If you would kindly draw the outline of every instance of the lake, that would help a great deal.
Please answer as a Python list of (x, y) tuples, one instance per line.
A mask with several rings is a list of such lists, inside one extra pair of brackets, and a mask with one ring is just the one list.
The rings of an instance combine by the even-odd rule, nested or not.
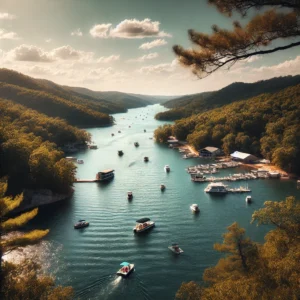
[[(115, 170), (115, 179), (108, 183), (74, 183), (74, 196), (69, 200), (41, 208), (38, 216), (30, 223), (30, 227), (50, 229), (50, 233), (37, 251), (37, 255), (42, 255), (44, 263), (50, 264), (59, 284), (74, 286), (76, 299), (172, 299), (183, 281), (201, 281), (204, 269), (215, 264), (222, 255), (213, 250), (213, 243), (222, 242), (222, 234), (226, 231), (226, 227), (236, 221), (246, 229), (246, 234), (256, 241), (262, 242), (265, 234), (270, 228), (250, 224), (252, 212), (263, 206), (264, 201), (269, 200), (279, 201), (290, 195), (300, 196), (295, 180), (254, 180), (248, 182), (253, 201), (250, 206), (245, 203), (246, 194), (228, 194), (224, 196), (213, 196), (204, 192), (207, 183), (193, 183), (185, 170), (188, 166), (210, 162), (207, 160), (194, 158), (184, 160), (178, 151), (156, 143), (152, 138), (154, 129), (163, 124), (153, 118), (156, 113), (165, 109), (160, 104), (132, 110), (127, 113), (114, 115), (117, 124), (112, 127), (89, 129), (93, 140), (98, 146), (98, 150), (87, 150), (77, 153), (76, 158), (84, 160), (84, 164), (78, 165), (77, 178), (93, 179), (98, 171), (110, 168)], [(148, 217), (156, 223), (156, 227), (141, 235), (134, 234), (132, 230), (135, 224), (135, 220), (142, 217)], [(128, 278), (124, 279), (115, 275), (122, 261), (127, 261), (135, 264), (135, 270)], [(184, 251), (183, 255), (175, 256), (167, 247), (173, 242), (177, 242)], [(73, 224), (79, 219), (85, 219), (90, 222), (90, 226), (80, 230), (73, 230)], [(192, 203), (198, 203), (201, 213), (195, 216), (189, 208)], [(217, 176), (240, 172), (242, 169), (229, 169), (220, 172)], [(130, 203), (127, 199), (127, 191), (133, 191), (133, 199)], [(170, 165), (171, 172), (167, 173), (163, 170), (166, 164)], [(161, 193), (160, 186), (163, 182), (167, 189)], [(119, 158), (117, 150), (123, 150), (124, 155)], [(233, 187), (245, 183), (227, 183)], [(144, 155), (149, 157), (149, 163), (143, 161)], [(133, 146), (136, 141), (140, 143), (139, 147)]]

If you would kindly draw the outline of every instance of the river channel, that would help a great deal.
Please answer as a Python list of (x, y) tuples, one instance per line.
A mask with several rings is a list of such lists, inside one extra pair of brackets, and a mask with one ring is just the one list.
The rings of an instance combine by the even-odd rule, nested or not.
[[(294, 180), (253, 180), (248, 182), (253, 201), (250, 206), (245, 203), (245, 194), (228, 194), (224, 196), (213, 196), (204, 192), (207, 183), (193, 183), (185, 170), (188, 166), (209, 162), (198, 158), (183, 159), (178, 151), (156, 143), (152, 138), (154, 129), (165, 123), (154, 120), (154, 114), (165, 109), (160, 104), (132, 110), (127, 113), (114, 115), (117, 124), (113, 127), (88, 129), (99, 149), (95, 150), (87, 150), (74, 154), (79, 159), (83, 159), (85, 163), (77, 167), (77, 178), (94, 179), (97, 172), (108, 168), (115, 169), (115, 179), (108, 183), (74, 183), (74, 195), (70, 200), (41, 208), (39, 214), (30, 226), (37, 228), (49, 228), (50, 232), (46, 239), (48, 247), (44, 259), (48, 260), (59, 284), (73, 286), (75, 291), (75, 299), (128, 299), (132, 300), (151, 299), (174, 299), (176, 292), (183, 281), (201, 281), (204, 269), (215, 264), (222, 255), (213, 250), (213, 244), (222, 241), (221, 235), (226, 231), (226, 227), (236, 221), (246, 229), (246, 234), (256, 241), (262, 242), (265, 234), (270, 228), (250, 224), (252, 212), (263, 206), (264, 201), (269, 200), (279, 201), (290, 195), (300, 198), (300, 193)], [(142, 217), (148, 217), (156, 223), (156, 227), (142, 235), (135, 235), (132, 229), (135, 224), (135, 220)], [(124, 279), (115, 275), (122, 261), (127, 261), (135, 264), (135, 270), (128, 278)], [(175, 256), (167, 247), (173, 242), (177, 242), (184, 251), (183, 255)], [(90, 226), (80, 230), (74, 230), (73, 225), (79, 219), (85, 219), (90, 222)], [(195, 216), (189, 208), (192, 203), (198, 203), (201, 213)], [(219, 176), (241, 172), (241, 168), (221, 171)], [(132, 191), (134, 196), (130, 203), (127, 199), (127, 191)], [(163, 167), (168, 164), (171, 169), (170, 173), (165, 172)], [(227, 183), (233, 187), (240, 186), (241, 182)], [(166, 190), (161, 192), (160, 183), (166, 184)], [(117, 150), (123, 150), (124, 155), (119, 158)], [(143, 161), (144, 155), (149, 157), (148, 164)], [(137, 141), (141, 145), (136, 148), (133, 143)]]

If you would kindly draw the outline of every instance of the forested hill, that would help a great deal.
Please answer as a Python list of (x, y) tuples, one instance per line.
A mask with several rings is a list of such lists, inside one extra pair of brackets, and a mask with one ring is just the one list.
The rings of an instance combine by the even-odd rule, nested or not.
[(274, 93), (290, 86), (294, 86), (300, 83), (300, 75), (295, 76), (278, 77), (267, 80), (252, 83), (244, 83), (240, 82), (234, 83), (222, 89), (214, 92), (184, 96), (167, 102), (163, 105), (172, 109), (168, 111), (157, 114), (155, 119), (162, 120), (176, 120), (198, 113), (222, 106), (231, 103), (242, 100), (245, 100), (259, 95), (265, 93)]
[(74, 181), (75, 170), (75, 166), (64, 158), (65, 154), (56, 146), (62, 146), (68, 144), (79, 144), (84, 146), (90, 139), (90, 135), (85, 131), (71, 126), (65, 121), (58, 118), (51, 118), (34, 110), (29, 109), (12, 101), (0, 98), (0, 178), (4, 177), (8, 177), (9, 187), (9, 193), (21, 193), (25, 188), (40, 189), (49, 189), (55, 192), (67, 192)]
[(271, 160), (272, 163), (284, 169), (289, 172), (294, 172), (300, 175), (300, 132), (299, 127), (300, 105), (300, 84), (298, 84), (275, 93), (269, 94), (262, 94), (251, 99), (235, 102), (216, 109), (193, 115), (187, 118), (176, 121), (174, 125), (167, 125), (158, 128), (155, 132), (155, 137), (157, 141), (166, 141), (171, 134), (182, 140), (186, 140), (197, 149), (209, 146), (215, 146), (223, 149), (226, 154), (229, 154), (236, 150), (253, 154)]

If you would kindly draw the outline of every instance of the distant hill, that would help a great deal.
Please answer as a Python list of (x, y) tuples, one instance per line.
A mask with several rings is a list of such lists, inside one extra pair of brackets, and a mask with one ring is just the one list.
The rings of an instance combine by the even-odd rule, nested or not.
[(226, 87), (215, 92), (211, 92), (189, 95), (177, 98), (164, 103), (164, 106), (171, 108), (171, 110), (157, 114), (156, 118), (160, 120), (174, 120), (189, 116), (193, 114), (202, 112), (229, 104), (237, 101), (244, 100), (257, 96), (264, 93), (274, 93), (291, 86), (294, 86), (300, 83), (300, 75), (295, 76), (278, 77), (253, 83), (245, 83), (239, 82), (231, 84)]
[(0, 69), (0, 96), (52, 117), (58, 117), (67, 120), (69, 124), (84, 127), (105, 126), (113, 124), (113, 119), (109, 114), (125, 112), (130, 108), (142, 107), (156, 103), (160, 103), (165, 100), (169, 100), (171, 97), (160, 97), (129, 94), (118, 92), (96, 92), (88, 89), (77, 87), (70, 87), (59, 85), (51, 81), (43, 79), (36, 79), (9, 69)]

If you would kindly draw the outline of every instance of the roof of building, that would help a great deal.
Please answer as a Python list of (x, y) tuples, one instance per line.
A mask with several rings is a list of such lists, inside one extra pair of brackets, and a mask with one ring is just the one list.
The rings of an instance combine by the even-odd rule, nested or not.
[(230, 154), (230, 156), (236, 158), (241, 159), (245, 159), (249, 157), (250, 156), (254, 158), (256, 157), (252, 155), (252, 154), (240, 152), (238, 151), (233, 152), (235, 153)]
[(201, 150), (206, 150), (210, 152), (214, 152), (219, 150), (219, 148), (213, 147), (209, 147), (211, 146), (207, 147), (206, 147), (203, 149)]
[(98, 172), (104, 174), (114, 172), (114, 170), (112, 169), (108, 169)]

